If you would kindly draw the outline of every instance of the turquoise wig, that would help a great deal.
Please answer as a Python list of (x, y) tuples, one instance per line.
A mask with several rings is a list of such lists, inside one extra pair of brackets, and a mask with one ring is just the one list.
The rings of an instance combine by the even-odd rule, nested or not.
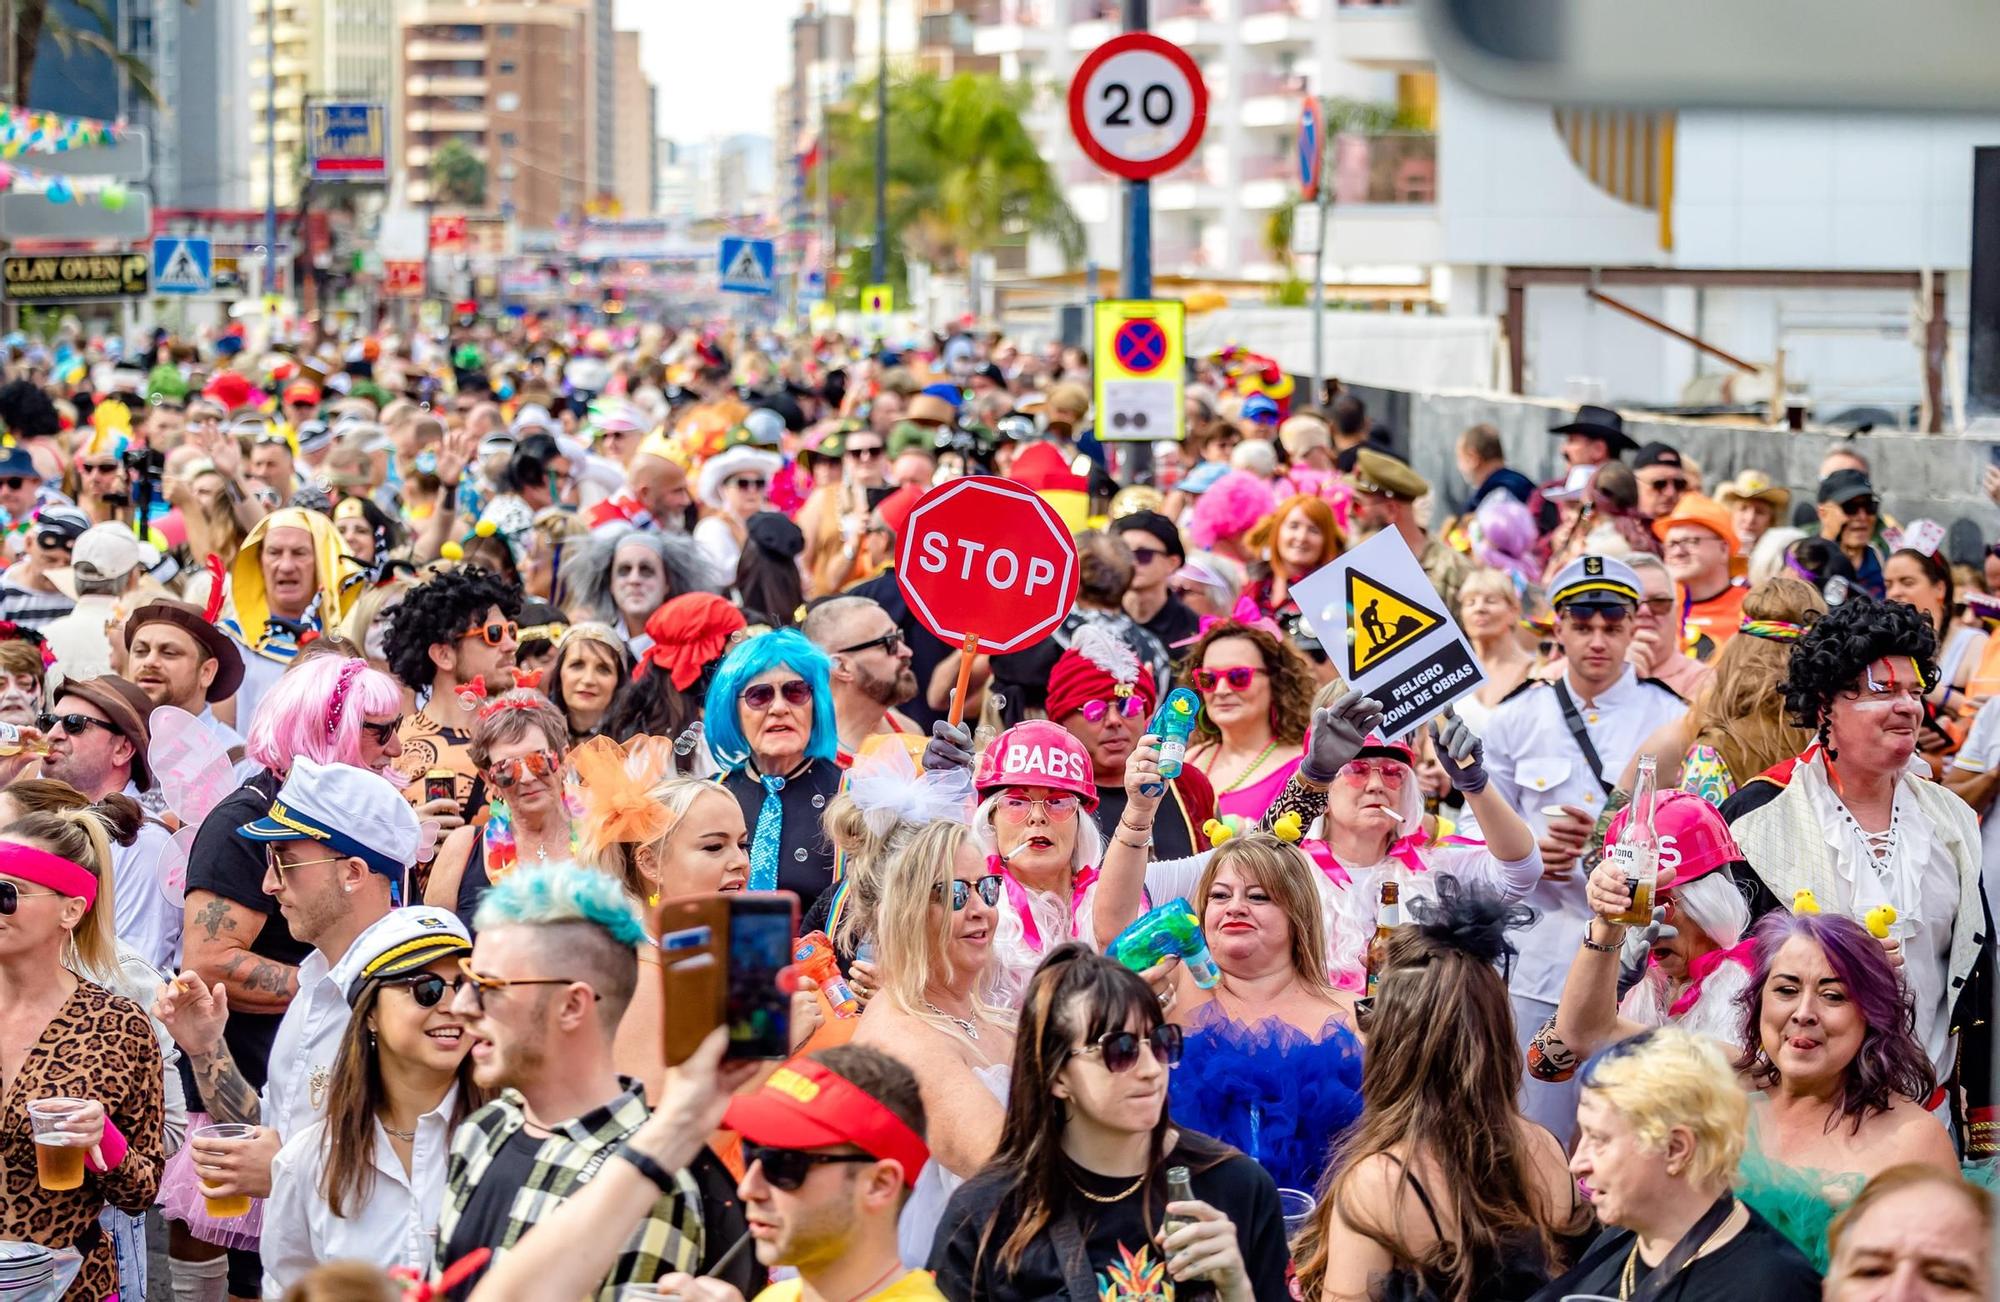
[(744, 689), (756, 678), (774, 669), (790, 669), (806, 681), (812, 693), (812, 724), (805, 752), (808, 759), (833, 761), (837, 750), (837, 734), (830, 685), (830, 658), (803, 635), (792, 628), (764, 633), (739, 644), (724, 657), (713, 677), (706, 697), (704, 727), (712, 751), (726, 766), (743, 767), (750, 759), (750, 748), (739, 721), (738, 701)]
[(473, 923), (478, 931), (512, 925), (546, 925), (581, 921), (598, 927), (621, 946), (633, 947), (646, 940), (642, 916), (616, 876), (578, 865), (564, 863), (519, 868), (488, 889), (479, 902)]

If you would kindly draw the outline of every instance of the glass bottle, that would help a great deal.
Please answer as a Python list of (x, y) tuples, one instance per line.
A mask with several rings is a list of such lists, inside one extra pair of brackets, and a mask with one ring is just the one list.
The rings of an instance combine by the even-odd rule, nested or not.
[(1608, 920), (1621, 925), (1645, 927), (1651, 924), (1658, 873), (1659, 845), (1655, 826), (1656, 758), (1648, 753), (1640, 758), (1636, 783), (1624, 829), (1618, 841), (1609, 851), (1613, 863), (1624, 877), (1631, 894), (1631, 905), (1625, 912), (1613, 916)]

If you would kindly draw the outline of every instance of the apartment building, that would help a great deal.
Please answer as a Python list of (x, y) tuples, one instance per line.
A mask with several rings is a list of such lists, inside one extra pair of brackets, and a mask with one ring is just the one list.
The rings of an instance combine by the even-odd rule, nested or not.
[[(245, 100), (248, 120), (247, 195), (250, 208), (262, 208), (266, 203), (268, 138), (276, 140), (275, 203), (281, 210), (297, 204), (303, 154), (305, 109), (309, 102), (334, 99), (388, 102), (395, 80), (396, 30), (393, 0), (247, 0), (245, 32), (248, 56)], [(274, 103), (267, 114), (267, 99), (273, 98), (270, 68), (276, 71)]]
[[(421, 205), (435, 202), (486, 214), (511, 211), (529, 229), (551, 228), (559, 215), (580, 212), (595, 190), (592, 144), (590, 11), (580, 6), (532, 3), (488, 4), (462, 0), (405, 0), (398, 13), (401, 47), (399, 146), (409, 202)], [(455, 139), (485, 166), (485, 185), (476, 202), (455, 202), (433, 191), (431, 164), (441, 146)]]
[(641, 37), (636, 31), (615, 32), (614, 93), (611, 120), (614, 126), (615, 145), (611, 152), (612, 173), (611, 192), (620, 213), (627, 218), (654, 216), (658, 182), (657, 135), (658, 121), (655, 87), (641, 67)]

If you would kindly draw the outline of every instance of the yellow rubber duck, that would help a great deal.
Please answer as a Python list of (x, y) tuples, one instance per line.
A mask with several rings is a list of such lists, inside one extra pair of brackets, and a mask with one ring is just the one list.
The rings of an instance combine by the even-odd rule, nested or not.
[(1813, 892), (1809, 889), (1803, 889), (1795, 892), (1791, 911), (1795, 914), (1817, 914), (1821, 911)]
[(1272, 829), (1274, 835), (1287, 842), (1296, 843), (1302, 838), (1303, 832), (1302, 820), (1296, 812), (1287, 812), (1274, 821)]
[(1869, 933), (1878, 940), (1884, 940), (1889, 937), (1891, 929), (1898, 919), (1898, 912), (1893, 906), (1885, 904), (1870, 908), (1864, 916), (1864, 924)]
[(1219, 847), (1234, 835), (1234, 829), (1220, 819), (1212, 818), (1204, 822), (1202, 830), (1212, 847)]

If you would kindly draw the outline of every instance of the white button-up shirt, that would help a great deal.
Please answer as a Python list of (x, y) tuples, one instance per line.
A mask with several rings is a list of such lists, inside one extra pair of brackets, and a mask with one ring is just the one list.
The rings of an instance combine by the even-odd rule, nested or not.
[[(1540, 812), (1543, 808), (1570, 804), (1598, 817), (1605, 807), (1605, 793), (1567, 725), (1554, 688), (1539, 685), (1508, 700), (1496, 709), (1484, 738), (1487, 769), (1495, 789), (1540, 838), (1550, 820)], [(1576, 871), (1567, 882), (1538, 881), (1526, 900), (1539, 913), (1537, 924), (1512, 938), (1519, 949), (1510, 984), (1514, 994), (1556, 1004), (1589, 914), (1583, 874)], [(1629, 665), (1620, 679), (1594, 700), (1586, 700), (1572, 680), (1565, 683), (1603, 764), (1605, 777), (1615, 784), (1646, 736), (1685, 713), (1686, 705), (1669, 690), (1639, 681)], [(1673, 784), (1676, 774), (1661, 774), (1662, 789)]]
[[(144, 820), (132, 846), (112, 845), (113, 911), (115, 934), (151, 966), (169, 972), (178, 970), (184, 913), (181, 907), (170, 902), (160, 887), (160, 858), (172, 839), (166, 827), (150, 817)], [(137, 801), (141, 794), (136, 784), (128, 782), (122, 793)]]
[(430, 1267), (428, 1244), (438, 1221), (444, 1195), (451, 1136), (450, 1122), (459, 1100), (455, 1084), (436, 1107), (420, 1116), (416, 1124), (410, 1169), (407, 1173), (379, 1119), (373, 1124), (373, 1182), (365, 1200), (347, 1199), (347, 1216), (335, 1217), (322, 1191), (326, 1163), (325, 1120), (312, 1123), (287, 1140), (273, 1161), (271, 1194), (264, 1206), (260, 1250), (264, 1272), (262, 1297), (273, 1300), (322, 1262), (340, 1259), (360, 1260), (386, 1269), (401, 1265)]
[(296, 1136), (322, 1117), (335, 1059), (351, 1014), (342, 982), (331, 969), (325, 955), (315, 948), (299, 963), (299, 992), (287, 1008), (276, 1030), (268, 1063), (267, 1081), (260, 1097), (262, 1124), (276, 1129), (282, 1140)]

